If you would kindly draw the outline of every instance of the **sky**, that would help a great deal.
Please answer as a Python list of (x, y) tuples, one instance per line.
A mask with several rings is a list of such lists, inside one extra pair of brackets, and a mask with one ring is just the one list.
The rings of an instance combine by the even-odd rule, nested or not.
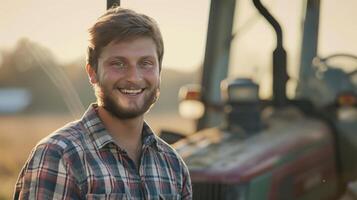
[[(79, 57), (84, 57), (87, 44), (87, 29), (106, 9), (106, 0), (63, 0), (59, 1), (51, 0), (0, 0), (0, 49), (13, 48), (19, 38), (26, 37), (50, 49), (55, 55), (59, 61), (64, 63), (69, 62)], [(165, 47), (164, 66), (186, 71), (191, 71), (196, 69), (202, 64), (203, 60), (209, 9), (209, 0), (122, 0), (122, 6), (144, 13), (156, 19), (160, 26), (164, 39)], [(347, 52), (357, 54), (356, 36), (357, 32), (357, 24), (353, 21), (357, 18), (355, 10), (357, 6), (357, 0), (322, 0), (319, 49), (319, 54), (326, 55), (336, 52)], [(258, 16), (248, 0), (240, 0), (237, 20), (243, 24), (252, 17), (256, 16), (248, 30), (244, 32), (233, 46), (237, 53), (231, 60), (231, 65), (242, 66), (255, 66), (246, 69), (251, 69), (241, 72), (245, 74), (254, 74), (254, 69), (269, 62), (275, 43), (275, 37), (271, 29), (262, 18)], [(299, 22), (302, 10), (301, 0), (262, 0), (284, 26), (285, 46), (291, 58), (295, 64), (299, 55), (300, 29)]]
[[(84, 56), (87, 45), (87, 30), (92, 24), (106, 9), (106, 1), (102, 0), (63, 0), (59, 1), (55, 0), (0, 0), (0, 49), (8, 48), (12, 48), (16, 43), (19, 38), (26, 37), (48, 48), (53, 52), (60, 62), (69, 62), (81, 56)], [(164, 38), (165, 48), (164, 66), (169, 66), (188, 71), (196, 69), (200, 64), (203, 58), (207, 25), (208, 21), (209, 2), (206, 0), (197, 0), (193, 1), (187, 0), (176, 1), (158, 0), (142, 1), (144, 0), (122, 0), (122, 6), (128, 8), (144, 13), (154, 18), (158, 23), (160, 27)]]

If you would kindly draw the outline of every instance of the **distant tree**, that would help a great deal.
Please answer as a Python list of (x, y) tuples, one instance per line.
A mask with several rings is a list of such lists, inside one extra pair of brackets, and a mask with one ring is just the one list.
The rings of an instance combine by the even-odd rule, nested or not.
[(60, 79), (55, 77), (59, 75), (52, 69), (57, 69), (62, 67), (56, 61), (52, 53), (46, 48), (25, 38), (18, 41), (13, 51), (7, 52), (3, 54), (2, 63), (0, 69), (0, 83), (1, 87), (18, 87), (28, 89), (32, 95), (32, 103), (27, 111), (28, 112), (54, 112), (52, 111), (68, 112), (67, 106), (63, 96), (58, 88)]
[(69, 76), (70, 80), (72, 81), (73, 85), (79, 96), (83, 105), (86, 107), (91, 103), (95, 101), (95, 97), (86, 72), (85, 70), (85, 66), (86, 62), (84, 57), (82, 57), (77, 59), (72, 62), (68, 63), (64, 66), (64, 70), (66, 71)]

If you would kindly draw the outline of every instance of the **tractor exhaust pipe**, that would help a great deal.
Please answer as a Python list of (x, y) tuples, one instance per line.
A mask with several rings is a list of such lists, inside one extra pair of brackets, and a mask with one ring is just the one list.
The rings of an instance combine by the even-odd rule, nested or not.
[(120, 6), (120, 0), (107, 0), (107, 10), (113, 7), (117, 7)]
[(273, 53), (273, 104), (277, 107), (282, 107), (287, 104), (286, 87), (287, 82), (289, 78), (287, 72), (286, 57), (286, 52), (283, 46), (283, 38), (282, 31), (281, 27), (277, 21), (262, 4), (260, 0), (253, 0), (254, 5), (263, 17), (271, 24), (274, 29), (276, 33), (277, 41), (277, 45)]

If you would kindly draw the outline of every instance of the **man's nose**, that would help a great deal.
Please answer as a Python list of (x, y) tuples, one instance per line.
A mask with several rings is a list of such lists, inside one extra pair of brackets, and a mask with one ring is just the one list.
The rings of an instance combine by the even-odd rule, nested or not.
[(142, 75), (140, 71), (136, 65), (131, 65), (128, 69), (127, 75), (126, 79), (129, 81), (134, 82), (140, 81), (142, 79)]

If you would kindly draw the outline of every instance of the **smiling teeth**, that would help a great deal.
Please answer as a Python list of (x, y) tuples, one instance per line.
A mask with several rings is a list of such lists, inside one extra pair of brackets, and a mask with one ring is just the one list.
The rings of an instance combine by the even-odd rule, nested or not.
[(143, 89), (134, 89), (136, 90), (128, 89), (120, 89), (121, 92), (127, 94), (137, 94), (141, 93)]

